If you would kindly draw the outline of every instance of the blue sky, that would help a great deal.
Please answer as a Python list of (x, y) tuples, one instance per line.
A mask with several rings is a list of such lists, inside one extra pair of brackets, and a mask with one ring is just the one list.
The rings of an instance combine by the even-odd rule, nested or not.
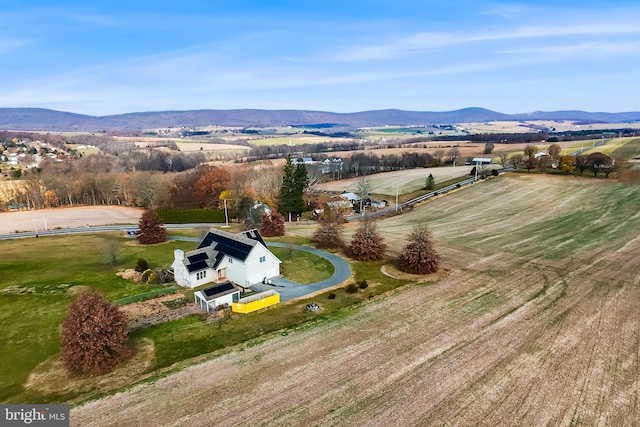
[(393, 108), (422, 111), (445, 111), (474, 106), (510, 113), (571, 109), (614, 112), (640, 110), (640, 6), (637, 1), (523, 1), (519, 2), (379, 0), (353, 1), (263, 1), (184, 1), (142, 0), (89, 2), (83, 1), (0, 0), (0, 107), (40, 107), (93, 115), (104, 115), (140, 111), (250, 108), (273, 109), (305, 109), (346, 112)]

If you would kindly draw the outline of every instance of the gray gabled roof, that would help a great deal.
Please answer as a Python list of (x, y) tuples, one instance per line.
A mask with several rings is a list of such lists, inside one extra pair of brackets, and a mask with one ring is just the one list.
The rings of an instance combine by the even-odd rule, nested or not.
[(199, 291), (208, 302), (212, 300), (232, 293), (239, 292), (233, 285), (232, 283), (227, 281), (223, 283), (203, 289)]
[(250, 230), (236, 234), (231, 233), (218, 229), (212, 228), (203, 239), (200, 243), (197, 249), (186, 252), (183, 261), (188, 271), (191, 273), (210, 268), (216, 269), (225, 256), (228, 256), (240, 260), (245, 261), (251, 251), (257, 244), (261, 244), (266, 247), (266, 244), (256, 229)]
[(219, 264), (224, 256), (224, 254), (215, 250), (215, 247), (208, 247), (202, 248), (191, 251), (185, 252), (185, 257), (183, 261), (188, 271), (192, 273), (193, 272), (200, 271), (209, 268), (216, 268)]
[(199, 249), (207, 247), (212, 247), (217, 251), (225, 255), (244, 261), (253, 248), (259, 241), (245, 236), (241, 234), (235, 234), (212, 228), (203, 239), (197, 248)]

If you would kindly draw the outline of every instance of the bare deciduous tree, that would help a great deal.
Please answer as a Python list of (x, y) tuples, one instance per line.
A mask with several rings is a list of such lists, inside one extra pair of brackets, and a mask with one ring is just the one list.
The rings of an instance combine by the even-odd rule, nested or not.
[(318, 222), (318, 225), (313, 235), (313, 240), (319, 248), (340, 248), (344, 247), (344, 242), (342, 236), (344, 220), (341, 216), (331, 211), (322, 216)]

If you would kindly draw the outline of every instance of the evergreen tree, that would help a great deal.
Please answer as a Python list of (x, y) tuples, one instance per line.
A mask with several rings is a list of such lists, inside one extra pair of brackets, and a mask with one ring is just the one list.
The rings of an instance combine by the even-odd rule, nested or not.
[(167, 233), (160, 218), (154, 210), (145, 210), (142, 215), (138, 223), (138, 229), (136, 232), (138, 242), (142, 244), (154, 244), (166, 241)]
[(306, 166), (301, 158), (299, 158), (295, 168), (294, 175), (295, 201), (294, 206), (295, 210), (293, 211), (297, 214), (300, 214), (306, 210), (306, 205), (303, 197), (305, 189), (309, 186), (309, 181), (308, 172)]
[(432, 174), (429, 174), (429, 175), (426, 180), (426, 190), (430, 191), (435, 189), (435, 180)]
[(82, 292), (69, 307), (68, 316), (63, 322), (60, 338), (61, 361), (70, 373), (77, 375), (92, 375), (104, 373), (112, 370), (131, 355), (131, 350), (126, 344), (128, 337), (128, 329), (125, 315), (115, 306), (105, 299), (101, 293), (94, 291)]
[(305, 190), (308, 185), (308, 175), (306, 167), (301, 160), (295, 165), (290, 155), (288, 154), (284, 168), (284, 174), (279, 196), (279, 203), (278, 210), (287, 217), (290, 213), (293, 216), (298, 215), (305, 211), (306, 207), (303, 196)]

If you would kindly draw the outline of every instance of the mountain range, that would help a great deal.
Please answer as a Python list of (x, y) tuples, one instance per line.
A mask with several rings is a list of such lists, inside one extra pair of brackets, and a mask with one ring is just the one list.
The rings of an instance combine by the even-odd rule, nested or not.
[(389, 125), (424, 125), (500, 121), (565, 120), (587, 123), (609, 123), (616, 124), (636, 122), (640, 121), (640, 112), (607, 113), (603, 112), (568, 111), (535, 112), (520, 114), (506, 114), (482, 108), (475, 107), (445, 112), (423, 112), (392, 109), (345, 113), (302, 110), (271, 110), (249, 109), (140, 112), (103, 116), (94, 116), (37, 108), (0, 108), (0, 129), (11, 130), (54, 131), (83, 131), (94, 132), (118, 130), (153, 129), (175, 127), (184, 127), (191, 128), (215, 125), (232, 127), (315, 126), (353, 128)]

